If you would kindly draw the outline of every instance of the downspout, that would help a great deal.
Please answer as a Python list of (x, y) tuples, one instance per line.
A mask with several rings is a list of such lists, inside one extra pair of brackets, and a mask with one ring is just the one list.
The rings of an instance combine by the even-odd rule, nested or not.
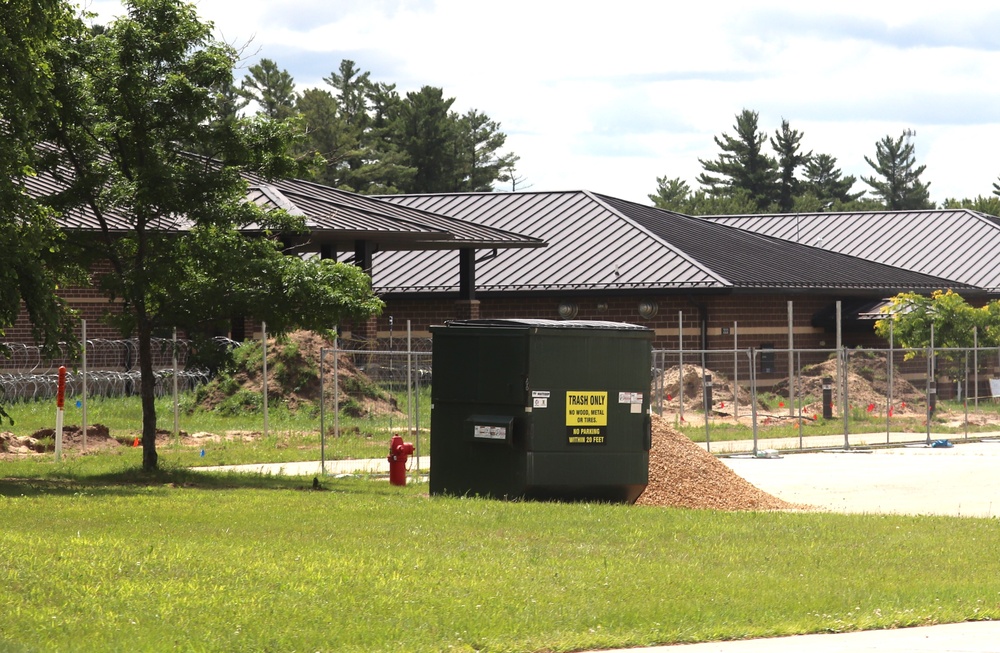
[(707, 305), (703, 302), (696, 302), (689, 293), (685, 297), (689, 303), (695, 307), (699, 311), (700, 331), (700, 335), (701, 363), (703, 368), (706, 367), (706, 363), (707, 337), (707, 328), (708, 314)]

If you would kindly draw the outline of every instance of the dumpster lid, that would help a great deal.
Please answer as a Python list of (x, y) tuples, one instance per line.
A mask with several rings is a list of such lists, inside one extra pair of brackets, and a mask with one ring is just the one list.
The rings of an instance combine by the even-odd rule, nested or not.
[(633, 324), (609, 321), (589, 320), (559, 320), (527, 318), (523, 319), (509, 318), (511, 319), (485, 319), (451, 320), (445, 322), (445, 326), (495, 327), (500, 328), (527, 328), (536, 327), (560, 329), (594, 329), (632, 331), (652, 331), (648, 327)]

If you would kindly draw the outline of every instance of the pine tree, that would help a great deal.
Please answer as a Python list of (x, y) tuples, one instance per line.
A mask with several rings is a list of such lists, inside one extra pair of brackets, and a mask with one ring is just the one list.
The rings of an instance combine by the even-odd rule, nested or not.
[(863, 181), (871, 187), (874, 195), (880, 199), (887, 210), (914, 210), (934, 208), (934, 204), (929, 199), (928, 183), (920, 182), (920, 175), (925, 171), (926, 165), (915, 166), (914, 146), (909, 140), (915, 133), (906, 129), (897, 140), (887, 136), (876, 143), (876, 162), (865, 155), (865, 161), (874, 169), (878, 176), (862, 177)]
[(251, 66), (242, 83), (241, 92), (245, 98), (258, 103), (265, 116), (274, 119), (283, 119), (293, 115), (296, 98), (294, 87), (294, 80), (287, 70), (280, 70), (272, 59), (262, 58), (259, 63)]
[(805, 165), (805, 181), (802, 187), (803, 191), (812, 195), (819, 201), (820, 205), (826, 209), (838, 203), (845, 203), (854, 202), (864, 195), (864, 190), (856, 193), (850, 192), (857, 180), (853, 175), (843, 176), (842, 171), (836, 167), (837, 159), (829, 154), (818, 154), (811, 157)]
[(795, 197), (799, 195), (801, 183), (795, 176), (797, 169), (808, 163), (812, 156), (811, 152), (803, 154), (800, 151), (800, 144), (803, 134), (796, 130), (791, 129), (788, 121), (783, 119), (780, 129), (775, 132), (775, 136), (770, 140), (770, 144), (778, 156), (779, 184), (777, 202), (779, 212), (789, 212), (793, 208)]
[(758, 130), (758, 113), (745, 109), (737, 117), (735, 126), (736, 138), (725, 133), (713, 139), (722, 151), (717, 160), (709, 161), (699, 159), (705, 171), (698, 178), (698, 182), (704, 186), (708, 194), (714, 196), (729, 196), (739, 190), (745, 191), (756, 205), (758, 211), (769, 211), (778, 194), (778, 174), (776, 161), (761, 149), (768, 137), (764, 132)]
[(676, 212), (684, 212), (692, 191), (687, 182), (679, 178), (668, 178), (665, 176), (657, 178), (657, 189), (655, 194), (649, 194), (648, 197), (655, 207)]

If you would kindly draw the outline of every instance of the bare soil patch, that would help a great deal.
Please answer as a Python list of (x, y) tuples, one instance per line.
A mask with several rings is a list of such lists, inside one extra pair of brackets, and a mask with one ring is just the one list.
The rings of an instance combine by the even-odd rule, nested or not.
[[(0, 432), (0, 457), (21, 456), (48, 453), (55, 450), (55, 429), (51, 428), (37, 430), (29, 436), (18, 436), (8, 432)], [(108, 427), (102, 424), (93, 424), (87, 426), (87, 453), (117, 448), (121, 444), (111, 436)], [(63, 427), (62, 444), (63, 450), (78, 450), (83, 448), (83, 428), (78, 425), (68, 425)]]

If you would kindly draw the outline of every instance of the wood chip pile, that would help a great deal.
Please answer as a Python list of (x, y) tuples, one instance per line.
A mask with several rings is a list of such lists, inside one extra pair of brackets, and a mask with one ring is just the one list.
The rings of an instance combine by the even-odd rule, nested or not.
[(734, 511), (741, 510), (782, 510), (803, 508), (772, 496), (749, 483), (687, 437), (669, 426), (664, 419), (652, 414), (652, 447), (650, 451), (648, 486), (635, 504)]

